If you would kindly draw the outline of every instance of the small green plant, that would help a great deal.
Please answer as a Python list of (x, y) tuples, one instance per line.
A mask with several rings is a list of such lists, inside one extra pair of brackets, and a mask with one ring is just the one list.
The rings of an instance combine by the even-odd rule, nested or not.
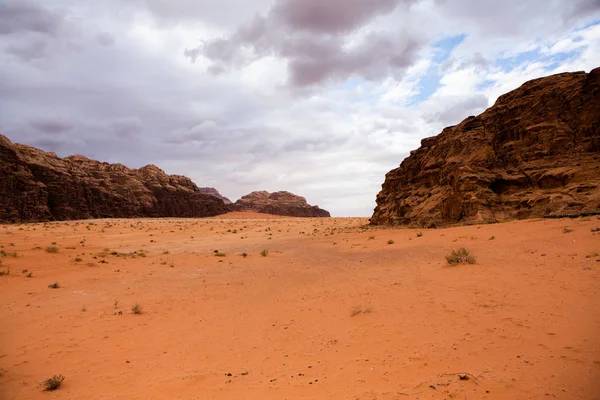
[(142, 307), (138, 302), (131, 307), (131, 312), (134, 314), (138, 314), (136, 315), (142, 314)]
[(450, 265), (456, 265), (462, 263), (474, 264), (476, 261), (475, 257), (470, 253), (470, 251), (465, 248), (461, 248), (452, 251), (450, 255), (446, 256), (447, 263)]
[(50, 378), (44, 381), (43, 383), (44, 391), (53, 391), (59, 388), (61, 384), (64, 380), (65, 379), (63, 375), (55, 375)]
[(389, 245), (394, 244), (394, 241), (390, 239), (390, 240), (387, 241), (388, 246)]
[(48, 253), (58, 253), (59, 250), (58, 247), (54, 246), (50, 246), (45, 249), (45, 251)]
[(265, 249), (261, 251), (260, 254), (261, 256), (266, 257), (268, 256), (269, 252), (269, 250), (267, 249)]

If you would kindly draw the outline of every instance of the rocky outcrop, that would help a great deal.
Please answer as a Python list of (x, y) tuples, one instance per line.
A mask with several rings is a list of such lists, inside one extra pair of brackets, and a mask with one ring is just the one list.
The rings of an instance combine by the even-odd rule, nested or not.
[(271, 193), (264, 191), (257, 191), (244, 196), (230, 206), (230, 210), (235, 211), (248, 211), (269, 214), (299, 217), (331, 217), (328, 211), (321, 209), (317, 206), (310, 206), (307, 202), (305, 198), (286, 191)]
[(228, 198), (223, 196), (219, 193), (217, 189), (208, 187), (203, 187), (205, 188), (199, 188), (200, 193), (210, 195), (212, 196), (220, 199), (227, 205), (233, 203)]
[(167, 174), (152, 164), (139, 169), (130, 169), (120, 164), (111, 164), (100, 162), (78, 155), (62, 158), (29, 146), (14, 143), (0, 134), (0, 221), (33, 221), (123, 217), (204, 217), (226, 213), (227, 209), (223, 201), (213, 196), (201, 193), (198, 187), (187, 177)]
[(529, 81), (517, 89), (500, 97), (493, 106), (477, 117), (469, 117), (456, 126), (446, 128), (437, 136), (421, 140), (421, 148), (411, 152), (398, 168), (389, 172), (377, 198), (377, 206), (371, 219), (371, 224), (439, 226), (461, 223), (484, 223), (536, 217), (575, 216), (600, 213), (600, 67), (587, 74), (583, 72), (565, 73)]

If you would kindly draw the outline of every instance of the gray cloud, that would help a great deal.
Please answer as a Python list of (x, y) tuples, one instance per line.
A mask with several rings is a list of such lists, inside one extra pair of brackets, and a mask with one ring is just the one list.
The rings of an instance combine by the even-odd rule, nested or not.
[[(339, 215), (369, 215), (386, 172), (397, 166), (422, 137), (437, 134), (443, 125), (454, 124), (486, 107), (501, 84), (503, 91), (516, 87), (526, 78), (545, 74), (543, 64), (530, 71), (526, 62), (509, 72), (495, 66), (496, 55), (519, 47), (532, 48), (542, 42), (546, 47), (597, 16), (597, 2), (588, 0), (523, 2), (512, 0), (506, 5), (471, 0), (461, 2), (417, 1), (301, 0), (222, 0), (148, 0), (85, 2), (73, 0), (4, 0), (0, 6), (0, 130), (14, 141), (30, 144), (65, 156), (78, 153), (104, 161), (117, 162), (136, 168), (152, 162), (170, 173), (185, 174), (202, 186), (214, 186), (233, 199), (254, 190), (290, 190)], [(453, 51), (447, 64), (433, 59), (436, 40), (464, 33), (468, 39)], [(437, 68), (444, 87), (416, 105), (411, 104), (431, 68)], [(588, 59), (597, 59), (592, 28), (581, 34)], [(569, 62), (570, 68), (582, 69), (576, 57)], [(491, 87), (481, 91), (480, 84), (489, 80)]]
[(330, 81), (343, 80), (355, 75), (368, 79), (376, 79), (392, 74), (398, 74), (413, 63), (424, 42), (418, 35), (409, 33), (370, 32), (358, 40), (352, 34), (376, 17), (388, 14), (402, 3), (413, 3), (408, 1), (392, 0), (334, 0), (325, 2), (318, 0), (279, 0), (265, 17), (258, 16), (240, 26), (229, 36), (206, 41), (198, 47), (185, 49), (184, 55), (194, 62), (201, 55), (212, 61), (211, 73), (223, 73), (229, 67), (241, 67), (263, 57), (276, 56), (288, 60), (289, 82), (292, 86), (303, 87)]
[(401, 1), (397, 0), (330, 0), (326, 1), (318, 0), (281, 0), (272, 8), (270, 17), (280, 22), (285, 26), (294, 31), (303, 31), (311, 33), (330, 34), (348, 33), (353, 31), (375, 17), (381, 14), (386, 14), (394, 10)]
[(62, 16), (46, 8), (27, 0), (4, 0), (0, 7), (0, 34), (10, 34), (22, 32), (35, 32), (53, 35), (59, 31), (62, 21)]

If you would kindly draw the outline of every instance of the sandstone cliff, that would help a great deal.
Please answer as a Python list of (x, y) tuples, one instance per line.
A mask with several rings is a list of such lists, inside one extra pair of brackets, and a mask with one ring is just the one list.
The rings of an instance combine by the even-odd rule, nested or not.
[(187, 177), (167, 174), (155, 166), (151, 165), (135, 170), (119, 164), (102, 163), (79, 155), (62, 158), (29, 146), (14, 143), (0, 134), (0, 221), (33, 221), (120, 217), (200, 217), (217, 215), (228, 212), (223, 201), (213, 196), (202, 194), (197, 186)]
[(328, 211), (321, 209), (317, 206), (310, 206), (304, 197), (298, 196), (292, 193), (284, 191), (269, 193), (265, 191), (257, 191), (244, 196), (229, 207), (233, 211), (250, 211), (268, 214), (301, 217), (331, 217)]
[(565, 73), (529, 81), (519, 88), (500, 97), (493, 106), (477, 117), (469, 117), (458, 125), (446, 128), (437, 136), (422, 140), (420, 148), (412, 152), (398, 168), (389, 172), (377, 198), (377, 206), (371, 219), (371, 224), (438, 226), (460, 223), (484, 223), (536, 217), (574, 216), (600, 213), (600, 67), (587, 74), (583, 72)]

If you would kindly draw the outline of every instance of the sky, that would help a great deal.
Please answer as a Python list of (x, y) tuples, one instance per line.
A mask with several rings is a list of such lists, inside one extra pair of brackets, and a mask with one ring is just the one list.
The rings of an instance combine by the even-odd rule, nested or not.
[(567, 71), (588, 71), (600, 65), (600, 0), (247, 0), (100, 0), (0, 0), (0, 132), (14, 141), (57, 153), (61, 157), (75, 154), (136, 168), (153, 163), (168, 173), (189, 176), (199, 187), (214, 187), (233, 200), (255, 190), (290, 191), (331, 212), (333, 216), (370, 216), (386, 173), (395, 168), (426, 138), (493, 105), (497, 97), (534, 78)]

